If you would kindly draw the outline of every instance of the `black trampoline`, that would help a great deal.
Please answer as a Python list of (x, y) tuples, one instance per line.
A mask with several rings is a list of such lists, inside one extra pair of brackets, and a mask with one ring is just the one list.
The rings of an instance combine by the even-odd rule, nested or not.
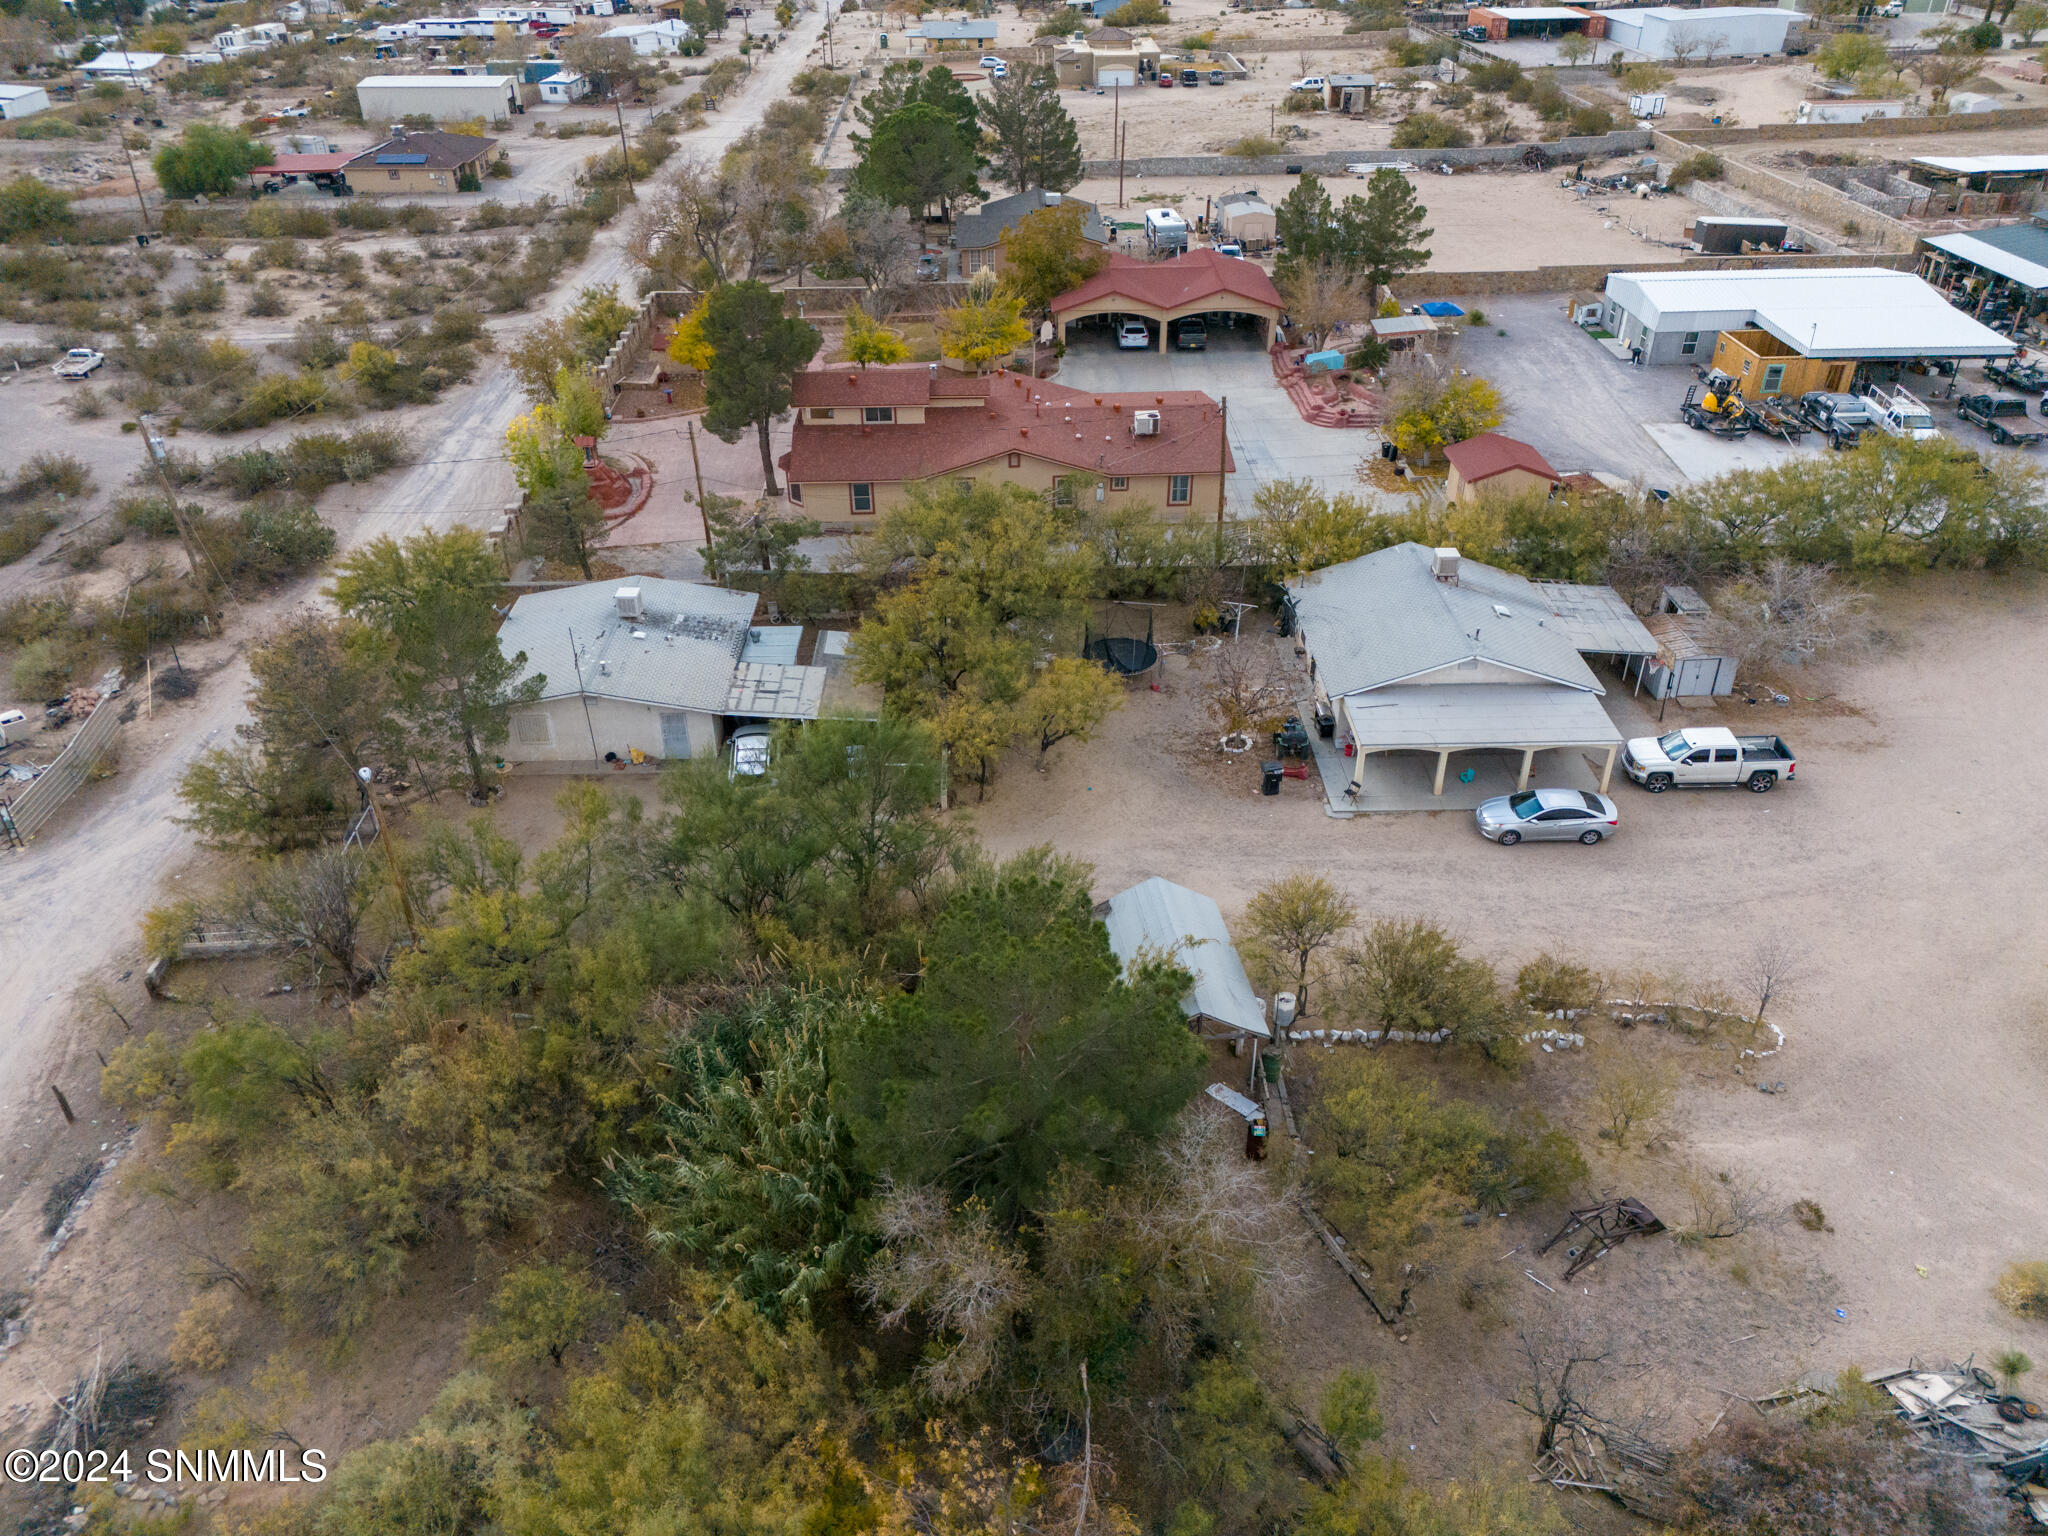
[(1154, 639), (1152, 610), (1145, 609), (1145, 632), (1141, 637), (1134, 632), (1122, 633), (1108, 632), (1118, 627), (1113, 609), (1108, 630), (1098, 632), (1091, 623), (1085, 629), (1083, 657), (1104, 665), (1108, 670), (1129, 680), (1140, 678), (1154, 670), (1158, 666), (1159, 654)]

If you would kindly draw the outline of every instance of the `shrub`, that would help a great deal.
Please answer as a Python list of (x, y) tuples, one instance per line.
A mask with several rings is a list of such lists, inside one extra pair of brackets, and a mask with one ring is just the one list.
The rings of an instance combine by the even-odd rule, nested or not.
[(1, 499), (16, 502), (32, 501), (51, 496), (73, 498), (86, 494), (92, 486), (91, 472), (81, 461), (72, 456), (45, 452), (36, 454), (18, 470), (14, 479)]
[(50, 699), (64, 694), (74, 662), (55, 638), (44, 638), (29, 642), (18, 650), (9, 672), (15, 696), (26, 699)]
[(237, 190), (252, 169), (268, 160), (268, 151), (239, 129), (229, 130), (202, 121), (186, 128), (179, 142), (161, 149), (152, 160), (165, 196), (180, 198), (225, 194)]
[(19, 174), (0, 187), (0, 240), (8, 241), (65, 230), (72, 222), (69, 195), (27, 174)]
[(333, 552), (335, 533), (320, 521), (309, 502), (258, 504), (236, 514), (204, 515), (187, 521), (208, 564), (226, 582), (263, 584), (303, 573)]
[(2028, 1318), (2048, 1319), (2048, 1261), (2018, 1261), (2007, 1266), (1994, 1287), (1993, 1293), (1996, 1300), (2015, 1314)]
[(1390, 143), (1393, 148), (1443, 149), (1468, 147), (1473, 140), (1469, 130), (1450, 119), (1434, 112), (1420, 111), (1412, 114), (1395, 128)]
[(1489, 59), (1482, 63), (1475, 64), (1466, 71), (1465, 81), (1473, 90), (1494, 94), (1508, 93), (1516, 83), (1524, 78), (1522, 70), (1513, 61)]
[(284, 294), (274, 283), (265, 282), (255, 285), (246, 306), (246, 314), (252, 317), (273, 317), (285, 315), (288, 307)]
[(1964, 35), (1970, 47), (1977, 52), (1990, 52), (2002, 49), (2004, 40), (1997, 23), (1987, 19), (1970, 28)]
[(305, 496), (313, 496), (331, 484), (368, 479), (397, 464), (405, 449), (402, 435), (385, 429), (371, 428), (349, 434), (317, 433), (302, 435), (284, 449), (249, 449), (220, 454), (205, 469), (207, 483), (227, 489), (241, 499), (251, 499), (270, 489), (288, 487)]
[(200, 274), (190, 285), (175, 292), (170, 296), (169, 307), (173, 314), (182, 317), (198, 313), (216, 313), (224, 308), (226, 296), (225, 285), (220, 279), (209, 274)]
[(1676, 188), (1694, 181), (1711, 181), (1720, 179), (1724, 169), (1722, 160), (1710, 151), (1700, 151), (1674, 164), (1668, 176), (1669, 185)]
[(224, 1370), (231, 1358), (233, 1299), (226, 1291), (216, 1290), (200, 1295), (177, 1318), (168, 1352), (171, 1365), (180, 1371), (209, 1374)]
[(218, 421), (215, 430), (236, 431), (262, 426), (278, 420), (319, 411), (331, 402), (327, 380), (317, 373), (302, 372), (294, 374), (272, 374), (261, 377), (242, 396), (239, 402)]
[(1258, 158), (1276, 156), (1282, 153), (1284, 146), (1276, 139), (1264, 134), (1255, 133), (1244, 137), (1229, 146), (1225, 153), (1234, 157), (1247, 158)]
[(1545, 951), (1523, 966), (1516, 975), (1516, 992), (1530, 1008), (1543, 1012), (1591, 1008), (1598, 1003), (1601, 987), (1601, 978), (1585, 966), (1561, 959)]
[(242, 221), (247, 234), (263, 238), (321, 238), (333, 233), (334, 223), (327, 213), (316, 207), (262, 201), (249, 210)]
[[(119, 524), (148, 538), (170, 538), (178, 536), (175, 509), (170, 498), (160, 495), (141, 495), (121, 498), (115, 502), (111, 511)], [(190, 514), (197, 515), (202, 509), (195, 505), (187, 509)]]
[(1571, 134), (1576, 136), (1595, 137), (1609, 133), (1614, 127), (1614, 116), (1607, 108), (1595, 105), (1578, 108), (1571, 113), (1568, 121)]

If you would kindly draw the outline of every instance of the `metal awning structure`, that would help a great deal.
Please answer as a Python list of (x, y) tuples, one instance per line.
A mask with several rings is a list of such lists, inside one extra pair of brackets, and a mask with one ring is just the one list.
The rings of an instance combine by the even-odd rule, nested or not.
[(1256, 995), (1216, 903), (1210, 897), (1155, 876), (1109, 899), (1105, 919), (1112, 951), (1127, 968), (1149, 954), (1171, 959), (1194, 977), (1194, 986), (1181, 1002), (1183, 1012), (1209, 1036), (1252, 1035), (1263, 1039), (1272, 1037), (1264, 1001)]
[(1595, 694), (1571, 688), (1504, 684), (1393, 686), (1341, 700), (1359, 752), (1415, 750), (1437, 752), (1618, 747), (1623, 739)]
[(819, 716), (827, 679), (826, 668), (743, 662), (735, 666), (723, 713), (729, 716), (754, 719), (814, 720)]
[[(2002, 247), (1976, 235), (1957, 234), (1928, 238), (1926, 244), (1931, 248), (2038, 292), (2048, 292), (2048, 266), (2018, 251)], [(2042, 249), (2048, 252), (2048, 240), (2043, 240)]]
[(1538, 581), (1533, 584), (1548, 603), (1577, 650), (1584, 654), (1625, 656), (1654, 654), (1657, 647), (1650, 630), (1612, 587), (1553, 581)]

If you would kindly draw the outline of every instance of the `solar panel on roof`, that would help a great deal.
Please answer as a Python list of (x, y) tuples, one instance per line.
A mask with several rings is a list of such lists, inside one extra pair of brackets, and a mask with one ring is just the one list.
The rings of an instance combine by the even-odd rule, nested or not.
[(378, 165), (426, 165), (428, 157), (424, 154), (379, 154), (374, 163)]

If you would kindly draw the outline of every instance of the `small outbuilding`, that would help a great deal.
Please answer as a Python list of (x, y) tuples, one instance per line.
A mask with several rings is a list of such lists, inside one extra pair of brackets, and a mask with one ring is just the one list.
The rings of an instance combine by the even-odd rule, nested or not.
[(353, 192), (365, 194), (433, 195), (480, 188), (496, 139), (467, 134), (400, 130), (388, 139), (347, 159), (341, 170)]
[(442, 75), (381, 75), (365, 77), (356, 86), (359, 108), (365, 121), (376, 122), (423, 116), (439, 121), (463, 121), (479, 119), (491, 124), (503, 121), (520, 111), (517, 79), (504, 75)]
[(1274, 207), (1255, 191), (1225, 193), (1217, 202), (1214, 228), (1219, 238), (1237, 243), (1248, 251), (1264, 250), (1272, 245), (1277, 235), (1277, 216)]
[(539, 81), (539, 92), (543, 102), (566, 105), (583, 99), (591, 92), (591, 83), (588, 77), (578, 72), (561, 70)]
[(82, 73), (92, 82), (113, 81), (145, 89), (185, 68), (182, 58), (157, 52), (107, 51), (79, 67)]
[(1455, 502), (1475, 503), (1484, 495), (1513, 495), (1533, 491), (1547, 496), (1560, 484), (1559, 476), (1542, 454), (1531, 445), (1490, 431), (1447, 446), (1444, 451), (1449, 467), (1446, 482), (1446, 497)]
[(1160, 877), (1152, 877), (1110, 898), (1098, 912), (1104, 917), (1112, 950), (1127, 973), (1151, 957), (1171, 960), (1194, 976), (1194, 985), (1180, 1003), (1192, 1029), (1203, 1038), (1241, 1042), (1244, 1038), (1271, 1039), (1265, 1002), (1256, 995), (1215, 900)]
[(20, 83), (0, 84), (0, 120), (14, 120), (29, 117), (50, 109), (50, 100), (44, 87)]

